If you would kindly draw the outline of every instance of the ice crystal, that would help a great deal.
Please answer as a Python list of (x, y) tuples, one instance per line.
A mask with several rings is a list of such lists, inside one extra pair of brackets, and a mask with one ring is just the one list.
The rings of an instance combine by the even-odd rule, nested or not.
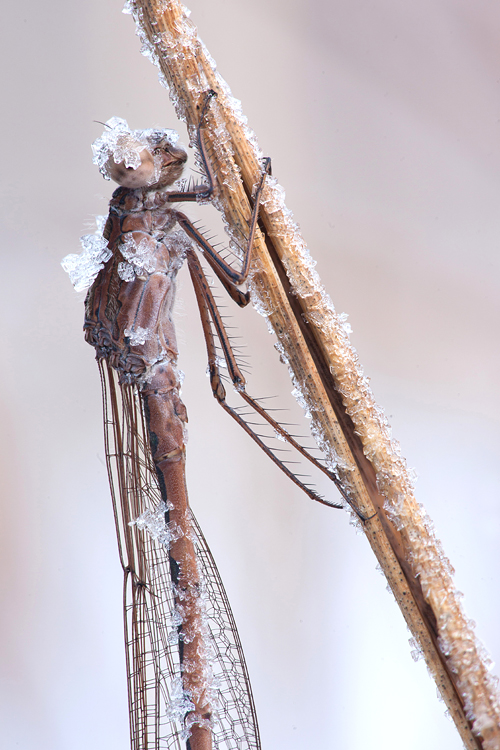
[(409, 643), (411, 650), (411, 656), (414, 662), (417, 662), (425, 657), (420, 646), (416, 638), (412, 637), (409, 639)]
[[(352, 419), (366, 456), (372, 463), (376, 472), (378, 489), (386, 497), (386, 507), (390, 518), (401, 531), (407, 549), (412, 550), (410, 563), (414, 574), (421, 582), (424, 595), (436, 615), (438, 631), (465, 704), (468, 717), (473, 721), (475, 733), (498, 725), (500, 713), (494, 678), (484, 672), (487, 662), (456, 596), (448, 562), (442, 553), (432, 528), (413, 497), (413, 478), (399, 449), (392, 439), (389, 426), (383, 412), (375, 403), (368, 379), (364, 375), (355, 350), (350, 343), (345, 319), (337, 315), (332, 304), (320, 283), (311, 258), (290, 212), (283, 203), (284, 192), (278, 184), (268, 179), (262, 202), (269, 216), (273, 234), (283, 250), (282, 261), (290, 280), (293, 293), (301, 296), (307, 321), (324, 341), (333, 377), (347, 413)], [(217, 72), (213, 61), (196, 35), (196, 31), (185, 15), (179, 18), (174, 32), (163, 35), (150, 42), (141, 23), (141, 11), (129, 0), (126, 11), (133, 14), (143, 46), (143, 52), (157, 65), (160, 53), (166, 59), (199, 58), (212, 67), (216, 85), (235, 122), (241, 126), (257, 157), (261, 156), (254, 134), (250, 131), (241, 112), (239, 102), (233, 98), (227, 85)], [(252, 300), (259, 298), (259, 310), (268, 320), (273, 311), (265, 293), (250, 282)], [(185, 104), (172, 85), (170, 95), (180, 119), (185, 119)], [(306, 400), (306, 408), (310, 408), (304, 383), (294, 383), (300, 398)], [(497, 741), (493, 738), (484, 740), (484, 750), (499, 750)], [(223, 129), (219, 129), (217, 147), (224, 151), (227, 146)], [(200, 94), (197, 80), (187, 80), (187, 89)], [(167, 65), (163, 74), (160, 70), (160, 80), (167, 85)], [(325, 431), (317, 421), (318, 434)], [(320, 440), (327, 442), (328, 437), (325, 433)], [(355, 468), (346, 466), (348, 472)]]
[(135, 346), (139, 345), (143, 345), (147, 340), (151, 338), (151, 332), (149, 329), (137, 326), (131, 329), (126, 328), (124, 331), (124, 334), (129, 340), (130, 345)]
[(128, 233), (124, 237), (123, 241), (120, 245), (120, 251), (125, 260), (132, 266), (134, 272), (137, 276), (141, 276), (145, 273), (149, 274), (154, 272), (156, 268), (156, 261), (154, 253), (154, 246), (152, 246), (151, 241), (148, 237), (144, 237), (138, 243), (132, 233)]
[(128, 282), (133, 281), (136, 277), (135, 271), (133, 266), (126, 262), (122, 262), (118, 264), (118, 274), (120, 278), (124, 281)]
[(167, 508), (166, 503), (162, 502), (153, 510), (147, 509), (133, 521), (129, 522), (130, 526), (136, 526), (138, 530), (142, 531), (146, 530), (152, 538), (168, 550), (171, 543), (176, 541), (182, 536), (182, 532), (178, 525), (172, 522), (166, 523), (165, 518)]
[(80, 240), (83, 250), (80, 254), (70, 254), (64, 257), (61, 263), (64, 270), (69, 274), (71, 282), (76, 291), (80, 292), (86, 290), (93, 283), (99, 272), (103, 268), (105, 263), (111, 258), (112, 252), (108, 248), (108, 242), (102, 235), (106, 217), (98, 216), (96, 218), (97, 228), (94, 234), (89, 234), (81, 237)]
[(164, 246), (168, 249), (171, 255), (169, 266), (170, 272), (174, 272), (180, 269), (183, 264), (186, 257), (187, 250), (192, 247), (192, 241), (182, 229), (177, 231), (170, 231), (163, 241)]
[[(127, 168), (137, 169), (142, 165), (141, 154), (145, 149), (151, 153), (155, 143), (165, 138), (174, 146), (178, 139), (177, 131), (171, 130), (146, 129), (142, 130), (130, 130), (127, 121), (118, 117), (112, 117), (105, 124), (107, 129), (103, 133), (92, 145), (93, 161), (98, 167), (105, 179), (111, 179), (110, 168), (113, 161), (117, 165), (123, 162)], [(161, 168), (161, 159), (153, 155), (154, 171), (150, 179), (150, 184), (156, 182), (159, 176)]]
[[(167, 707), (166, 718), (183, 722), (186, 713), (190, 712), (195, 710), (195, 706), (188, 691), (184, 690), (181, 677), (176, 677), (172, 684), (169, 706)], [(183, 739), (188, 739), (189, 733), (187, 737), (183, 737)]]

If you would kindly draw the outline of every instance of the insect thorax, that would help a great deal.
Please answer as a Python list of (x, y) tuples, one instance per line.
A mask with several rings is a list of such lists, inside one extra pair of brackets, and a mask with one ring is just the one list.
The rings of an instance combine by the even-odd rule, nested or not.
[(112, 197), (105, 233), (112, 255), (98, 275), (87, 296), (84, 330), (87, 342), (95, 347), (97, 359), (106, 359), (119, 373), (121, 382), (140, 384), (154, 365), (163, 362), (176, 363), (177, 347), (171, 311), (175, 300), (175, 282), (177, 273), (183, 262), (190, 242), (182, 230), (174, 231), (176, 215), (169, 205), (167, 193), (118, 188)]

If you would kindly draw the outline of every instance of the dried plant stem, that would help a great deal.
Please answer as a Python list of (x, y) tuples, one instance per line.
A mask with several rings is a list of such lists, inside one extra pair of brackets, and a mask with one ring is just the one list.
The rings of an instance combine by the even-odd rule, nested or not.
[[(283, 359), (288, 363), (292, 378), (310, 412), (314, 434), (329, 460), (337, 462), (338, 472), (356, 505), (368, 519), (362, 526), (407, 623), (422, 652), (465, 745), (469, 750), (500, 750), (500, 706), (495, 679), (489, 674), (486, 656), (464, 614), (451, 578), (453, 571), (434, 534), (430, 520), (415, 499), (404, 459), (391, 439), (388, 424), (375, 403), (344, 328), (318, 278), (303, 241), (283, 201), (280, 187), (272, 181), (266, 189), (261, 214), (264, 232), (257, 237), (250, 286), (253, 299), (276, 334)], [(261, 171), (260, 150), (240, 111), (178, 0), (134, 0), (131, 7), (148, 54), (160, 69), (160, 77), (168, 86), (178, 114), (193, 132), (208, 89), (216, 90), (218, 96), (207, 116), (206, 138), (219, 179), (218, 203), (234, 236), (246, 236), (250, 214), (249, 197)]]

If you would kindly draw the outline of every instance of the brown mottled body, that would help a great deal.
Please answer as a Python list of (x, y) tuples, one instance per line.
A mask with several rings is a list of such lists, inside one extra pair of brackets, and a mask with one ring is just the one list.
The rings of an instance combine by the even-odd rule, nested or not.
[[(184, 247), (175, 243), (168, 235), (177, 221), (164, 193), (117, 188), (110, 203), (110, 211), (105, 230), (105, 235), (113, 255), (99, 274), (89, 292), (86, 302), (85, 334), (87, 342), (95, 347), (98, 358), (106, 358), (119, 375), (121, 383), (135, 383), (144, 378), (154, 364), (168, 360), (175, 363), (177, 356), (175, 331), (171, 316), (175, 295), (175, 278), (184, 258)], [(122, 252), (129, 240), (146, 245), (154, 268), (150, 271), (142, 271), (128, 282), (120, 276), (120, 265), (126, 262)], [(144, 343), (134, 343), (134, 336), (140, 329), (147, 331), (148, 336)]]
[[(112, 198), (104, 234), (112, 257), (98, 248), (103, 265), (86, 299), (85, 338), (96, 350), (103, 385), (106, 451), (120, 555), (125, 577), (124, 590), (125, 632), (132, 750), (180, 750), (180, 738), (186, 738), (186, 750), (260, 750), (259, 733), (246, 665), (226, 593), (206, 542), (190, 511), (186, 489), (184, 426), (188, 416), (179, 395), (180, 383), (176, 363), (178, 354), (172, 316), (177, 271), (187, 258), (206, 342), (211, 388), (218, 402), (290, 479), (315, 500), (337, 507), (300, 481), (233, 407), (227, 404), (219, 367), (217, 341), (226, 363), (229, 378), (244, 400), (301, 454), (337, 483), (336, 477), (308, 453), (245, 390), (245, 383), (203, 268), (190, 244), (192, 239), (231, 298), (242, 308), (249, 303), (249, 294), (238, 289), (249, 273), (252, 247), (257, 228), (259, 203), (271, 162), (266, 158), (256, 189), (241, 271), (237, 271), (216, 251), (184, 214), (171, 208), (172, 202), (207, 200), (213, 195), (215, 180), (202, 138), (203, 121), (214, 93), (209, 91), (200, 113), (197, 144), (208, 182), (186, 191), (169, 189), (181, 175), (187, 152), (174, 146), (169, 131), (128, 131), (125, 122), (113, 117), (106, 133), (94, 145), (102, 173), (121, 183)], [(218, 679), (211, 685), (211, 664)], [(207, 596), (202, 600), (202, 586), (206, 586)]]
[[(176, 275), (184, 259), (187, 239), (171, 232), (176, 222), (175, 212), (169, 207), (167, 193), (149, 189), (131, 189), (120, 187), (114, 192), (105, 231), (113, 255), (100, 272), (86, 299), (85, 338), (95, 348), (98, 359), (105, 359), (118, 373), (121, 384), (137, 385), (142, 398), (149, 432), (150, 445), (163, 499), (167, 506), (166, 522), (177, 529), (168, 551), (176, 608), (183, 615), (178, 630), (183, 689), (188, 693), (196, 709), (185, 716), (185, 725), (191, 728), (187, 747), (193, 750), (208, 750), (212, 747), (210, 723), (211, 711), (206, 690), (207, 669), (200, 604), (200, 582), (192, 536), (185, 476), (185, 449), (184, 430), (187, 414), (179, 395), (180, 382), (176, 367), (177, 347), (172, 315)], [(121, 269), (125, 261), (124, 248), (139, 247), (148, 255), (148, 269), (135, 267), (134, 279), (124, 281)], [(136, 591), (146, 585), (132, 549), (126, 550), (125, 571)]]

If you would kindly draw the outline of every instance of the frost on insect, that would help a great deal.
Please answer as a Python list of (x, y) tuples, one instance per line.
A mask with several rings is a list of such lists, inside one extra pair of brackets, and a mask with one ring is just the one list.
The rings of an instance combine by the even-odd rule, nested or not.
[(115, 179), (114, 170), (117, 165), (122, 165), (127, 169), (137, 170), (140, 168), (145, 169), (149, 163), (150, 169), (147, 184), (153, 185), (159, 178), (161, 172), (162, 162), (160, 156), (151, 152), (151, 144), (161, 139), (167, 139), (173, 147), (179, 138), (176, 131), (168, 129), (156, 130), (158, 129), (131, 130), (124, 119), (117, 117), (113, 117), (105, 123), (106, 129), (101, 136), (92, 145), (93, 161), (98, 167), (105, 179)]
[(194, 245), (191, 240), (182, 229), (177, 231), (171, 231), (163, 240), (164, 245), (171, 251), (172, 257), (170, 264), (170, 267), (174, 272), (180, 269), (185, 260), (187, 251)]
[(105, 216), (96, 216), (97, 229), (95, 233), (83, 236), (79, 239), (84, 250), (79, 254), (68, 254), (61, 262), (63, 269), (69, 274), (71, 282), (77, 292), (85, 291), (93, 283), (99, 272), (103, 268), (105, 263), (111, 258), (112, 252), (108, 248), (108, 242), (103, 236), (103, 231), (106, 220)]
[(125, 281), (131, 281), (137, 276), (154, 273), (156, 266), (156, 260), (154, 252), (155, 247), (147, 236), (137, 242), (132, 233), (128, 233), (124, 237), (120, 247), (120, 251), (126, 262), (120, 263), (118, 267), (118, 275)]
[(195, 706), (182, 684), (182, 678), (179, 676), (172, 681), (172, 685), (169, 704), (167, 708), (166, 717), (170, 720), (177, 721), (182, 723), (185, 715), (189, 712), (194, 711)]
[(170, 547), (171, 543), (177, 541), (182, 535), (182, 530), (175, 522), (165, 523), (165, 515), (167, 511), (167, 507), (164, 502), (160, 502), (154, 510), (148, 508), (139, 516), (133, 521), (129, 522), (130, 527), (135, 525), (141, 531), (146, 530), (153, 539), (166, 548), (167, 552)]
[(130, 346), (139, 346), (144, 344), (148, 340), (152, 337), (152, 333), (149, 329), (139, 326), (135, 326), (131, 329), (126, 328), (124, 331), (124, 335), (129, 339)]

